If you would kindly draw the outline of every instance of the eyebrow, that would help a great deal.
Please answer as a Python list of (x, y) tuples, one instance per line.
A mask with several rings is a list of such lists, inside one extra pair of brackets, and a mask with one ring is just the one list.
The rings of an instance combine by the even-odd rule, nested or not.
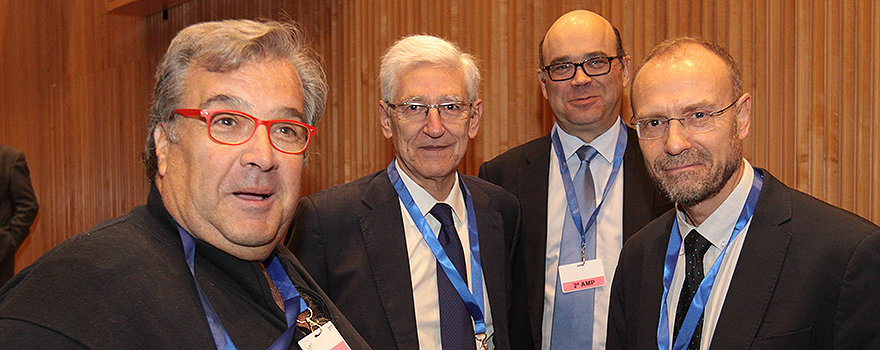
[(200, 105), (200, 108), (205, 109), (210, 109), (210, 107), (217, 105), (221, 105), (227, 108), (236, 109), (252, 109), (254, 108), (253, 104), (242, 98), (236, 96), (232, 96), (223, 94), (219, 94), (210, 97), (204, 102)]
[(582, 59), (578, 60), (573, 58), (570, 55), (566, 55), (554, 58), (549, 64), (553, 64), (565, 62), (579, 62), (587, 60), (592, 58), (599, 57), (608, 57), (608, 54), (603, 51), (593, 51), (595, 52), (590, 52), (582, 56), (581, 55)]
[[(252, 110), (256, 108), (254, 105), (243, 98), (224, 94), (219, 94), (208, 98), (205, 102), (200, 105), (200, 109), (210, 109), (222, 106), (225, 109), (236, 109), (234, 110), (248, 109)], [(292, 107), (279, 107), (272, 111), (271, 115), (280, 117), (274, 119), (293, 119), (302, 121), (305, 120), (304, 116), (304, 112)]]
[(295, 108), (291, 107), (282, 107), (278, 109), (272, 115), (278, 115), (282, 117), (278, 119), (293, 119), (301, 121), (305, 121), (305, 116), (303, 112)]
[[(705, 101), (700, 101), (689, 105), (685, 107), (681, 110), (680, 114), (684, 115), (692, 113), (692, 112), (704, 110), (705, 111), (714, 112), (711, 102)], [(641, 116), (635, 116), (636, 120), (648, 119), (663, 118), (670, 118), (662, 113), (656, 112), (650, 112)]]
[(706, 101), (702, 101), (686, 106), (681, 112), (685, 114), (689, 113), (702, 110), (709, 110), (709, 112), (713, 112), (712, 109), (713, 109), (712, 105), (714, 105), (710, 102)]
[[(441, 95), (439, 97), (440, 103), (450, 103), (448, 102), (460, 103), (464, 101), (461, 97), (454, 95)], [(408, 97), (402, 100), (401, 103), (425, 103), (426, 97), (420, 95)]]

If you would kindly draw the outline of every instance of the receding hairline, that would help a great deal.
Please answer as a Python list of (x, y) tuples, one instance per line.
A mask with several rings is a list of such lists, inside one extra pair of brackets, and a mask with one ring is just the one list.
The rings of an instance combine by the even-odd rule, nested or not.
[(633, 73), (631, 87), (634, 91), (637, 80), (643, 68), (653, 63), (673, 62), (703, 56), (708, 58), (713, 57), (721, 62), (726, 69), (731, 86), (733, 97), (736, 98), (743, 94), (743, 90), (741, 73), (735, 61), (726, 50), (720, 46), (700, 38), (686, 37), (679, 37), (666, 40), (653, 48), (646, 56)]
[[(605, 39), (610, 39), (614, 47), (609, 52), (605, 52), (606, 55), (625, 56), (626, 54), (623, 48), (619, 30), (608, 20), (602, 16), (594, 12), (586, 10), (573, 10), (559, 17), (550, 27), (540, 41), (539, 46), (539, 61), (541, 66), (548, 64), (544, 57), (545, 47), (547, 44), (549, 36), (569, 27), (573, 27), (575, 32), (584, 32), (584, 29), (594, 30), (601, 25), (602, 34)], [(553, 56), (548, 59), (553, 60)]]

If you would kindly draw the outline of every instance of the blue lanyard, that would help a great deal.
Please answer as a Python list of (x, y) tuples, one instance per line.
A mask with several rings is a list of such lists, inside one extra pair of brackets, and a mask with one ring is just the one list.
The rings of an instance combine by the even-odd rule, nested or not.
[(459, 183), (465, 191), (465, 199), (467, 208), (468, 226), (471, 258), (472, 286), (473, 291), (471, 292), (455, 266), (448, 257), (436, 236), (401, 179), (395, 164), (396, 160), (392, 160), (387, 169), (388, 176), (404, 206), (438, 261), (460, 296), (475, 322), (475, 335), (485, 334), (487, 330), (483, 311), (484, 307), (482, 281), (482, 273), (479, 246), (479, 239), (475, 214), (471, 193), (463, 181)]
[[(285, 314), (288, 329), (270, 346), (269, 350), (289, 349), (294, 334), (297, 317), (308, 309), (289, 277), (274, 255), (266, 270), (284, 300)], [(192, 275), (197, 290), (216, 346), (218, 350), (232, 350), (236, 349), (210, 302), (204, 293), (194, 275), (194, 262), (195, 246), (193, 237), (185, 230), (178, 225), (178, 230), (183, 246), (186, 262)]]
[[(760, 194), (763, 183), (763, 176), (755, 169), (754, 179), (746, 201), (729, 240), (700, 284), (690, 306), (673, 345), (674, 350), (686, 349), (691, 339), (708, 300), (710, 294), (714, 285), (715, 279), (728, 248), (751, 219)], [(661, 303), (660, 320), (658, 327), (658, 345), (661, 350), (666, 350), (670, 348), (669, 329), (669, 317), (666, 302), (673, 277), (682, 240), (676, 217), (673, 223), (666, 254), (663, 279), (664, 291)]]
[[(582, 250), (585, 250), (587, 243), (587, 234), (591, 227), (595, 226), (598, 214), (603, 203), (611, 189), (622, 164), (624, 152), (626, 147), (627, 139), (626, 127), (620, 119), (619, 135), (616, 144), (611, 173), (605, 187), (600, 201), (589, 217), (586, 225), (583, 224), (579, 206), (572, 179), (557, 130), (554, 130), (551, 137), (556, 155), (557, 156), (567, 201), (567, 207), (576, 227), (578, 228), (582, 241)], [(588, 237), (595, 240), (594, 236)]]

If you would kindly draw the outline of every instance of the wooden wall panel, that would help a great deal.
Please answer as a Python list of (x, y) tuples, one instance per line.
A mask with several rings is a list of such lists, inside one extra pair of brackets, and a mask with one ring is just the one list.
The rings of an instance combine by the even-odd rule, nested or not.
[(106, 219), (123, 214), (146, 199), (147, 185), (139, 159), (143, 146), (149, 101), (150, 67), (145, 61), (143, 41), (144, 20), (137, 17), (107, 16), (102, 1), (38, 0), (0, 0), (0, 97), (4, 101), (0, 131), (0, 142), (21, 149), (27, 157), (33, 183), (41, 208), (30, 236), (19, 250), (16, 266), (19, 270), (65, 239)]
[[(404, 35), (426, 33), (447, 37), (478, 57), (484, 77), (481, 94), (485, 102), (485, 117), (478, 137), (472, 143), (460, 170), (475, 175), (480, 164), (512, 147), (548, 133), (554, 118), (540, 91), (536, 76), (538, 43), (549, 26), (560, 14), (575, 8), (587, 8), (605, 16), (620, 29), (626, 49), (638, 63), (654, 45), (667, 38), (684, 35), (700, 36), (726, 47), (742, 67), (745, 89), (753, 95), (754, 119), (744, 150), (752, 164), (769, 169), (785, 183), (880, 223), (880, 111), (880, 5), (874, 0), (787, 1), (783, 0), (631, 0), (445, 1), (259, 0), (195, 0), (146, 17), (107, 15), (100, 0), (0, 0), (0, 95), (7, 104), (0, 141), (23, 150), (28, 157), (42, 209), (31, 236), (19, 252), (18, 269), (68, 237), (144, 202), (148, 186), (138, 157), (145, 138), (154, 67), (174, 34), (184, 26), (201, 21), (230, 18), (291, 18), (300, 22), (313, 40), (313, 47), (323, 58), (331, 90), (304, 176), (304, 195), (383, 169), (393, 156), (393, 147), (382, 135), (377, 122), (378, 60), (387, 47)], [(623, 114), (628, 119), (631, 110), (626, 103)]]

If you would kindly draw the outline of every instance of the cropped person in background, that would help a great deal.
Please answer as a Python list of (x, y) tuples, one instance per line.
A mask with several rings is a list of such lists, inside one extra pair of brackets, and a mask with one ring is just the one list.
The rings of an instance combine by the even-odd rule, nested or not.
[(652, 177), (677, 206), (646, 226), (628, 241), (621, 253), (617, 274), (624, 277), (613, 282), (607, 349), (879, 349), (880, 341), (880, 229), (871, 222), (784, 185), (765, 169), (755, 168), (742, 156), (742, 142), (749, 133), (752, 101), (749, 93), (743, 91), (741, 74), (734, 60), (723, 48), (700, 39), (681, 38), (664, 41), (650, 52), (636, 72), (632, 87), (633, 123), (637, 126), (639, 142)]
[(324, 73), (304, 43), (303, 34), (291, 24), (239, 20), (195, 24), (178, 33), (157, 69), (157, 83), (151, 113), (151, 130), (143, 157), (152, 186), (146, 205), (135, 207), (128, 215), (105, 222), (58, 245), (16, 276), (0, 292), (0, 349), (233, 349), (300, 349), (315, 341), (314, 336), (321, 333), (321, 341), (346, 342), (353, 349), (369, 348), (293, 256), (279, 241), (285, 236), (298, 201), (304, 154), (327, 99)]
[(382, 58), (380, 72), (382, 98), (378, 106), (378, 119), (385, 137), (393, 143), (396, 156), (385, 169), (351, 182), (303, 198), (296, 213), (289, 245), (309, 272), (372, 347), (378, 349), (474, 349), (483, 345), (499, 349), (510, 349), (507, 327), (508, 321), (511, 257), (519, 220), (516, 198), (497, 186), (472, 176), (458, 174), (456, 168), (466, 152), (468, 141), (477, 135), (483, 109), (478, 93), (480, 74), (473, 58), (448, 41), (433, 36), (419, 35), (404, 38), (394, 44)]
[(0, 145), (0, 287), (4, 284), (13, 276), (16, 251), (28, 235), (30, 228), (38, 214), (39, 206), (31, 183), (28, 167), (23, 153), (16, 149), (5, 145)]
[[(631, 59), (624, 51), (618, 30), (602, 17), (592, 12), (577, 9), (562, 16), (548, 30), (539, 48), (540, 69), (538, 75), (542, 91), (555, 115), (556, 122), (550, 134), (514, 148), (483, 164), (480, 169), (480, 177), (501, 186), (517, 196), (522, 206), (521, 256), (514, 261), (514, 309), (511, 328), (512, 342), (519, 349), (604, 349), (608, 301), (618, 255), (624, 241), (650, 221), (669, 209), (671, 205), (660, 193), (648, 176), (634, 130), (626, 127), (620, 115), (624, 90), (630, 79)], [(575, 281), (597, 281), (602, 278), (606, 284), (593, 283), (591, 288), (567, 289)]]

